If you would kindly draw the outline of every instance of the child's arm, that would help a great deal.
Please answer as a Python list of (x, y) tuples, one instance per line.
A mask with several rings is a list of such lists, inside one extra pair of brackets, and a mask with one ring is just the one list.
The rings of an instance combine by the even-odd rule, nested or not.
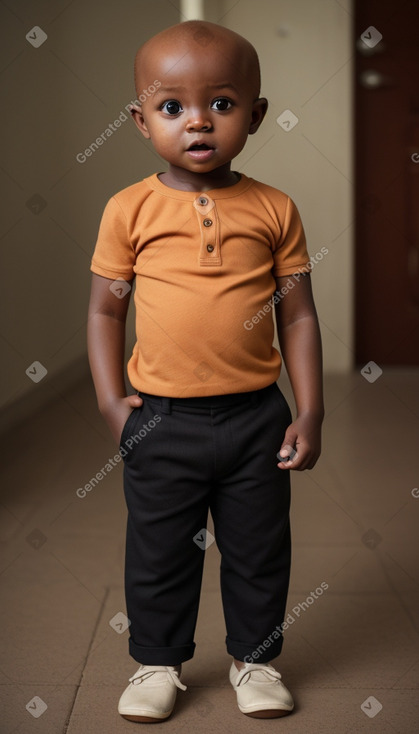
[[(282, 355), (290, 380), (296, 403), (297, 417), (287, 429), (281, 449), (281, 456), (287, 456), (289, 452), (284, 450), (285, 446), (290, 446), (297, 451), (292, 460), (279, 463), (280, 469), (296, 469), (301, 470), (313, 468), (320, 454), (321, 446), (321, 426), (324, 415), (322, 379), (322, 354), (320, 332), (317, 316), (312, 294), (310, 274), (306, 274), (294, 279), (295, 284), (275, 306), (279, 342)], [(289, 277), (276, 277), (277, 291), (284, 287)]]
[(135, 395), (126, 396), (124, 373), (125, 324), (129, 302), (130, 292), (120, 299), (108, 288), (114, 281), (93, 273), (88, 316), (87, 338), (89, 361), (98, 402), (98, 406), (108, 425), (115, 440), (119, 443), (123, 427), (132, 409), (141, 406), (143, 401), (139, 396)]

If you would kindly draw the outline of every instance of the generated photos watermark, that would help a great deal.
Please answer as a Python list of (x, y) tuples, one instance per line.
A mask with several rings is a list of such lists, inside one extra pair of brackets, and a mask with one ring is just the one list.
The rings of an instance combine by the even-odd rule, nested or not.
[(378, 700), (375, 696), (369, 696), (360, 706), (361, 710), (370, 718), (374, 718), (383, 708), (382, 704)]
[(123, 446), (121, 445), (118, 452), (111, 458), (109, 458), (107, 462), (83, 487), (79, 487), (76, 491), (76, 495), (80, 498), (85, 498), (87, 494), (93, 490), (128, 454), (132, 450), (134, 446), (139, 444), (161, 421), (161, 416), (156, 414), (134, 434), (125, 440)]
[(193, 541), (200, 549), (205, 550), (211, 545), (215, 542), (215, 538), (210, 531), (205, 528), (203, 528), (193, 537)]
[(129, 119), (128, 115), (124, 112), (131, 113), (132, 107), (139, 106), (149, 97), (161, 86), (161, 82), (158, 80), (154, 80), (153, 84), (150, 84), (148, 88), (143, 90), (138, 96), (138, 98), (128, 103), (111, 124), (110, 122), (105, 130), (87, 147), (76, 155), (77, 163), (84, 164), (98, 149), (101, 146), (120, 128), (123, 123)]
[[(277, 304), (295, 287), (295, 282), (299, 283), (300, 278), (306, 274), (306, 270), (300, 267), (297, 272), (291, 275), (284, 286), (279, 291), (275, 291), (274, 295), (268, 301), (251, 319), (245, 320), (243, 323), (244, 328), (249, 331), (253, 329), (266, 315), (272, 311), (273, 307)], [(327, 247), (322, 247), (320, 251), (310, 258), (310, 260), (305, 267), (311, 272), (316, 264), (318, 264), (329, 251)]]
[(244, 662), (253, 663), (257, 661), (259, 657), (265, 653), (273, 643), (276, 640), (280, 638), (285, 630), (287, 629), (301, 616), (302, 612), (307, 611), (310, 607), (329, 587), (327, 583), (323, 581), (315, 591), (311, 591), (309, 596), (303, 601), (294, 606), (282, 624), (277, 626), (259, 646), (249, 655), (245, 656)]

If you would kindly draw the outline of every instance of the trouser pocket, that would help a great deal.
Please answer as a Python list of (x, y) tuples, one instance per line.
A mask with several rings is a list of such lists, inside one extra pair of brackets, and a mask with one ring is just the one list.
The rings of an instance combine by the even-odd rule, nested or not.
[(139, 413), (143, 409), (143, 405), (133, 409), (129, 415), (124, 425), (121, 433), (120, 444), (120, 448), (126, 449), (129, 444), (129, 441), (133, 434)]

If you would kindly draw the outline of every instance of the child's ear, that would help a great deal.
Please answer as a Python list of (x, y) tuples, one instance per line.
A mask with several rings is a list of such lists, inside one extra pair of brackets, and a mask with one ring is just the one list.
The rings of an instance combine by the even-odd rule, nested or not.
[(144, 118), (141, 106), (135, 103), (130, 106), (129, 110), (135, 123), (137, 127), (146, 139), (150, 139), (150, 134), (148, 131)]
[(258, 98), (253, 104), (252, 112), (252, 116), (251, 123), (249, 127), (249, 134), (254, 134), (258, 129), (264, 118), (268, 108), (268, 100), (265, 98)]

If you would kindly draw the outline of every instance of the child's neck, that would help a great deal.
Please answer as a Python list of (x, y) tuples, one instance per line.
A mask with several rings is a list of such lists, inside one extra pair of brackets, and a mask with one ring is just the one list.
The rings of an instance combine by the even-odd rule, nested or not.
[(230, 170), (231, 162), (221, 167), (205, 173), (197, 173), (181, 168), (169, 165), (169, 170), (158, 175), (160, 181), (170, 188), (186, 191), (202, 192), (217, 188), (222, 188), (231, 186), (237, 183), (240, 179), (238, 174)]

